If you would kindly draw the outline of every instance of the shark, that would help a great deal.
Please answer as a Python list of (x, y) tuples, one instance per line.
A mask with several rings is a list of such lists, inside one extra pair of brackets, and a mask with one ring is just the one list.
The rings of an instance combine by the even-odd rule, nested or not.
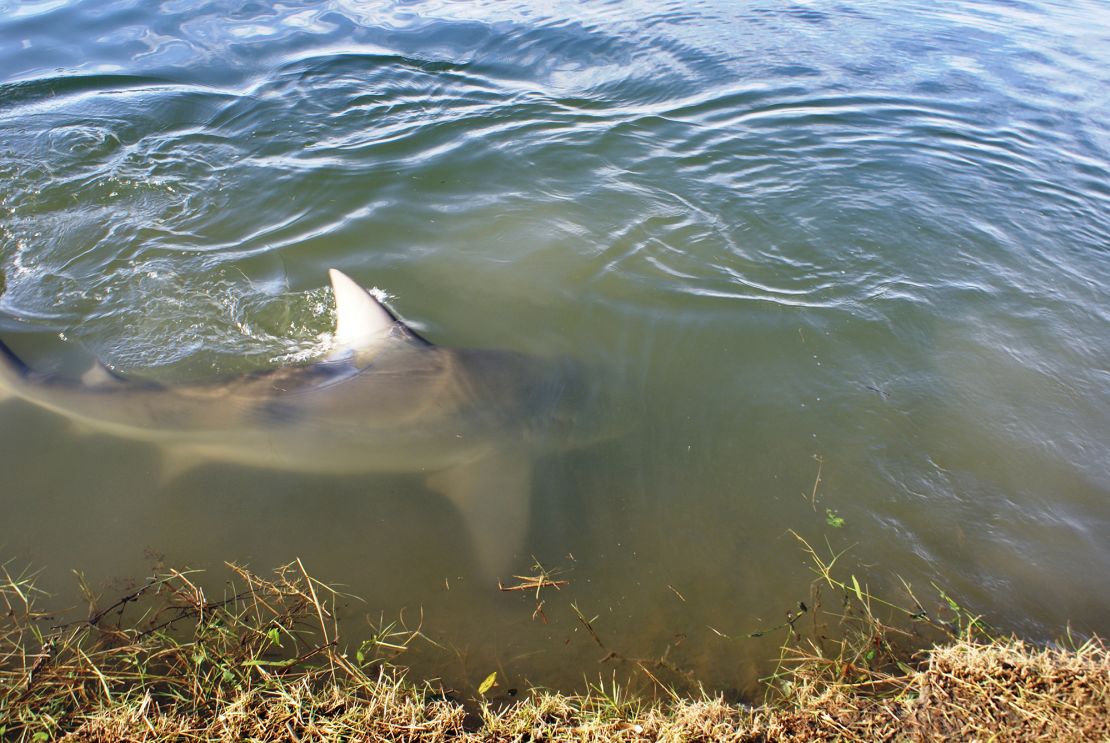
[(314, 361), (191, 384), (168, 385), (119, 374), (98, 361), (79, 379), (39, 373), (0, 340), (0, 396), (10, 395), (74, 421), (84, 430), (154, 444), (162, 450), (166, 472), (178, 473), (203, 462), (216, 461), (261, 468), (333, 475), (368, 473), (415, 473), (454, 503), (468, 531), (480, 565), (490, 574), (505, 570), (520, 554), (528, 528), (533, 468), (538, 458), (566, 443), (597, 401), (582, 364), (570, 358), (546, 358), (505, 350), (456, 348), (432, 344), (347, 275), (333, 268), (329, 272), (335, 300), (336, 324), (330, 349)]

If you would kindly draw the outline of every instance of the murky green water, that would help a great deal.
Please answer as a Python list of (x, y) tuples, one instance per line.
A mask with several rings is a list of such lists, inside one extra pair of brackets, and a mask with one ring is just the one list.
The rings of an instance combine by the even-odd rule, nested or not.
[(0, 336), (37, 369), (78, 376), (95, 355), (121, 372), (166, 381), (209, 379), (304, 360), (322, 352), (333, 322), (326, 270), (333, 266), (391, 293), (393, 307), (436, 343), (575, 357), (594, 370), (609, 434), (575, 448), (553, 448), (535, 461), (526, 545), (513, 564), (523, 574), (534, 556), (572, 583), (546, 599), (544, 625), (527, 596), (496, 591), (453, 507), (414, 475), (320, 476), (210, 463), (163, 483), (157, 447), (77, 431), (63, 418), (14, 400), (0, 406), (0, 556), (43, 569), (47, 587), (71, 594), (75, 566), (99, 586), (147, 573), (153, 551), (172, 563), (212, 567), (231, 559), (263, 569), (300, 557), (313, 572), (366, 599), (347, 608), (353, 636), (362, 615), (422, 614), (430, 644), (411, 657), (418, 670), (465, 689), (500, 668), (503, 689), (525, 682), (570, 687), (611, 672), (569, 608), (578, 605), (610, 646), (631, 657), (667, 656), (717, 689), (746, 688), (782, 639), (724, 640), (774, 624), (809, 594), (810, 575), (790, 530), (849, 553), (844, 566), (897, 598), (897, 574), (927, 594), (932, 580), (1000, 626), (1044, 639), (1061, 630), (1110, 633), (1110, 302), (1110, 73), (1110, 14), (1100, 2), (835, 3), (258, 3), (14, 2), (0, 2)]

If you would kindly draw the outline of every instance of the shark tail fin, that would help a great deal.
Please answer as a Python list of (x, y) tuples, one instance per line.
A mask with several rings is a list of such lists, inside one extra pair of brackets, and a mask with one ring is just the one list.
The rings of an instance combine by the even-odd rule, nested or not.
[(0, 400), (10, 396), (16, 385), (30, 373), (30, 369), (25, 362), (10, 349), (4, 342), (0, 340)]

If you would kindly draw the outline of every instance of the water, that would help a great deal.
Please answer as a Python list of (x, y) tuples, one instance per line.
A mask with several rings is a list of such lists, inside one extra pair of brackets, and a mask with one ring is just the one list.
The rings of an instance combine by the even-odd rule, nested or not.
[(300, 557), (312, 572), (367, 600), (344, 608), (352, 636), (363, 634), (361, 617), (404, 615), (444, 648), (423, 645), (409, 657), (420, 675), (438, 675), (464, 692), (498, 669), (503, 690), (527, 682), (570, 688), (612, 671), (569, 608), (575, 602), (609, 646), (630, 657), (667, 657), (715, 689), (749, 689), (782, 638), (723, 639), (775, 625), (809, 593), (809, 569), (790, 529), (837, 551), (854, 544), (842, 565), (898, 599), (898, 575), (929, 597), (931, 580), (999, 626), (1045, 640), (1062, 631), (1110, 633), (1110, 375), (1110, 129), (1110, 14), (1100, 2), (833, 3), (389, 4), (0, 1), (0, 331), (36, 368), (78, 375), (95, 355), (122, 372), (167, 381), (202, 380), (304, 360), (322, 352), (333, 320), (325, 269), (335, 266), (391, 294), (392, 306), (435, 342), (577, 358), (597, 369), (612, 437), (538, 461), (522, 575), (535, 557), (571, 583), (546, 595), (544, 624), (528, 595), (500, 592), (480, 568), (454, 508), (412, 476), (327, 477), (209, 464), (161, 484), (155, 447), (77, 432), (63, 419), (16, 401), (0, 406), (2, 556), (43, 569), (46, 587), (72, 597), (74, 567), (110, 594), (116, 579), (145, 575), (153, 559), (212, 568), (233, 559), (263, 570)]

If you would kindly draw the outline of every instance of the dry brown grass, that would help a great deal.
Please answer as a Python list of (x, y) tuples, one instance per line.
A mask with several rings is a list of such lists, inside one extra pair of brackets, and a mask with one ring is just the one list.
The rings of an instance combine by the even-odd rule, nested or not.
[[(67, 624), (37, 610), (32, 579), (7, 574), (0, 595), (0, 739), (16, 741), (510, 741), (657, 741), (885, 740), (1110, 741), (1110, 654), (1099, 640), (1071, 649), (1041, 649), (1014, 639), (987, 638), (978, 619), (958, 614), (952, 630), (960, 636), (915, 657), (899, 656), (890, 638), (898, 631), (877, 619), (876, 601), (856, 579), (839, 583), (816, 554), (820, 584), (839, 593), (838, 621), (850, 626), (839, 641), (800, 640), (792, 623), (779, 670), (768, 680), (769, 701), (757, 707), (734, 706), (713, 698), (649, 701), (628, 695), (614, 677), (575, 697), (536, 690), (511, 705), (449, 698), (441, 689), (410, 683), (392, 661), (420, 634), (418, 629), (386, 625), (357, 647), (341, 644), (333, 610), (337, 594), (293, 562), (266, 578), (231, 565), (232, 580), (220, 597), (207, 597), (189, 572), (169, 571), (156, 576), (105, 608), (91, 599), (87, 619)], [(926, 621), (914, 599), (913, 621)]]
[(798, 669), (801, 686), (790, 710), (776, 708), (769, 737), (805, 740), (835, 738), (854, 741), (951, 740), (980, 741), (1110, 741), (1110, 656), (1102, 642), (1092, 641), (1075, 650), (1039, 649), (1015, 639), (987, 642), (960, 641), (932, 648), (922, 669), (884, 680), (887, 692), (878, 696), (863, 693), (860, 684), (829, 684), (822, 679), (812, 683), (805, 678), (816, 669)]

